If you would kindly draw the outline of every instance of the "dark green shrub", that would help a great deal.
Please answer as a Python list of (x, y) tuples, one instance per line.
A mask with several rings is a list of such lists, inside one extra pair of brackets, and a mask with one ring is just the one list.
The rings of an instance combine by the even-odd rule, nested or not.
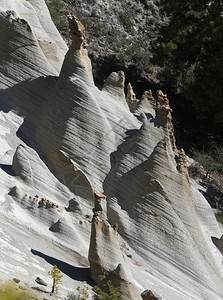
[(151, 16), (150, 18), (150, 22), (153, 24), (154, 24), (158, 21), (157, 20), (155, 17)]
[[(193, 151), (193, 156), (194, 160), (198, 163), (205, 169), (206, 173), (205, 177), (207, 178), (212, 172), (217, 172), (222, 174), (223, 172), (223, 148), (222, 148), (219, 146), (213, 146), (215, 147), (211, 147), (208, 151), (206, 151), (203, 149), (202, 151), (196, 150)], [(195, 164), (195, 167), (197, 168), (200, 166), (197, 164)]]
[(215, 216), (218, 222), (222, 223), (223, 225), (223, 214), (219, 213), (216, 213)]
[(94, 31), (94, 35), (98, 37), (100, 36), (102, 29), (102, 24), (100, 22), (96, 21), (95, 23), (94, 21), (94, 27), (93, 25)]
[(89, 31), (91, 29), (92, 25), (92, 20), (89, 18), (81, 18), (80, 20), (83, 25), (84, 25), (85, 29), (85, 30)]
[(76, 289), (78, 293), (79, 294), (77, 294), (73, 292), (69, 293), (66, 299), (67, 300), (85, 300), (89, 298), (89, 294), (88, 292), (89, 288), (87, 287), (82, 287), (82, 289), (79, 285)]
[(133, 34), (134, 33), (133, 28), (134, 24), (131, 20), (124, 12), (120, 12), (119, 15), (120, 20), (124, 26), (125, 26), (128, 31), (128, 32)]
[(222, 49), (223, 37), (222, 33), (223, 29), (222, 15), (223, 5), (223, 1), (213, 1), (205, 0), (201, 1), (195, 0), (182, 1), (168, 0), (159, 0), (160, 16), (169, 22), (163, 23), (157, 36), (157, 40), (153, 42), (153, 63), (159, 65), (161, 68), (160, 78), (165, 85), (169, 85), (174, 90), (183, 94), (186, 99), (192, 103), (196, 112), (196, 119), (201, 120), (208, 121), (209, 126), (214, 126), (216, 131), (223, 128), (223, 103), (222, 99), (223, 91), (223, 53)]
[(123, 300), (123, 298), (119, 290), (119, 288), (115, 287), (111, 284), (111, 281), (109, 281), (105, 284), (104, 284), (102, 288), (100, 288), (97, 286), (94, 287), (93, 290), (96, 294), (93, 297), (94, 300)]
[(51, 17), (58, 30), (61, 32), (68, 33), (68, 23), (66, 19), (66, 18), (63, 17), (61, 13), (62, 7), (61, 1), (57, 0), (52, 0), (50, 1), (48, 0), (46, 3), (50, 12)]

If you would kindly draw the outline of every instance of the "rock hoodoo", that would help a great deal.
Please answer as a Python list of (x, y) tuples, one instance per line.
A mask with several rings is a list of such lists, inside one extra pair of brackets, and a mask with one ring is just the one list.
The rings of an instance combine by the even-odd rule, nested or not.
[(130, 83), (128, 83), (127, 88), (127, 93), (126, 100), (128, 105), (131, 112), (134, 112), (135, 111), (137, 106), (138, 106), (139, 100), (137, 99), (132, 87)]
[(121, 292), (126, 299), (141, 299), (138, 291), (136, 287), (133, 283), (133, 279), (129, 268), (126, 261), (120, 248), (119, 241), (119, 235), (117, 231), (117, 224), (112, 226), (108, 221), (106, 213), (106, 196), (100, 193), (95, 192), (95, 206), (93, 210), (94, 214), (92, 220), (91, 235), (89, 253), (90, 270), (91, 276), (98, 286), (102, 286), (104, 284), (109, 280), (111, 281), (113, 285), (119, 287)]
[(66, 53), (64, 62), (61, 71), (59, 78), (60, 85), (64, 84), (66, 80), (76, 77), (80, 79), (85, 81), (88, 85), (94, 85), (94, 81), (93, 81), (91, 61), (88, 56), (87, 45), (86, 37), (84, 32), (85, 28), (81, 22), (73, 15), (69, 15), (68, 17), (70, 37), (71, 37), (72, 43), (67, 53)]

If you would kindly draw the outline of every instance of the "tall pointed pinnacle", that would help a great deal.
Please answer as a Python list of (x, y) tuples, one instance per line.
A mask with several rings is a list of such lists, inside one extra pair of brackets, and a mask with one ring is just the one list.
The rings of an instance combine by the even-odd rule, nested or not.
[(84, 25), (78, 20), (78, 18), (72, 15), (68, 15), (67, 18), (68, 18), (69, 26), (70, 36), (72, 39), (72, 43), (71, 47), (78, 49), (84, 48), (82, 49), (87, 48), (88, 45), (86, 39), (85, 32), (84, 34), (85, 29)]
[(70, 32), (70, 36), (72, 40), (72, 43), (65, 57), (64, 61), (59, 78), (59, 81), (63, 83), (67, 80), (76, 81), (74, 80), (79, 79), (90, 85), (94, 84), (92, 72), (92, 67), (90, 58), (88, 57), (87, 44), (86, 37), (84, 32), (85, 28), (83, 24), (78, 20), (78, 18), (72, 15), (68, 15), (69, 28)]
[(184, 173), (187, 179), (188, 183), (190, 182), (187, 167), (187, 161), (185, 153), (183, 149), (178, 150), (176, 145), (176, 141), (174, 133), (174, 129), (172, 121), (172, 116), (171, 114), (172, 110), (169, 105), (169, 101), (166, 94), (164, 94), (161, 90), (157, 90), (157, 100), (158, 98), (157, 105), (157, 110), (156, 108), (157, 115), (161, 121), (162, 121), (166, 124), (168, 131), (170, 140), (177, 165), (178, 170), (182, 173)]
[(140, 300), (141, 298), (138, 290), (134, 284), (132, 275), (127, 262), (122, 254), (119, 243), (118, 224), (111, 226), (107, 218), (107, 211), (106, 196), (95, 191), (95, 206), (93, 210), (94, 213), (92, 221), (90, 245), (89, 250), (89, 257), (91, 278), (95, 281), (98, 286), (103, 286), (109, 279), (113, 285), (119, 288), (125, 300), (128, 299)]

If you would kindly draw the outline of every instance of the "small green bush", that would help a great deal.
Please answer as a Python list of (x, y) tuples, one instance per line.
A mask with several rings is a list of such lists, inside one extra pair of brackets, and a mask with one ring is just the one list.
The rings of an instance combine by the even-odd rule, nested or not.
[(133, 30), (133, 26), (134, 24), (131, 20), (124, 12), (120, 12), (119, 15), (120, 20), (124, 26), (125, 26), (128, 31), (128, 32), (133, 34), (134, 33)]
[(64, 276), (61, 273), (61, 272), (56, 265), (54, 265), (51, 271), (48, 272), (49, 276), (50, 274), (53, 280), (52, 288), (52, 292), (53, 294), (55, 290), (57, 293), (59, 285), (62, 283), (61, 278)]
[(9, 282), (1, 286), (0, 287), (0, 300), (31, 300), (32, 298), (32, 296), (28, 292), (24, 290), (20, 290), (14, 283), (10, 282)]
[(101, 288), (97, 286), (94, 287), (93, 290), (96, 294), (93, 297), (94, 300), (123, 300), (123, 298), (119, 290), (119, 288), (115, 287), (111, 284), (111, 281), (109, 281), (105, 284), (104, 284), (102, 288)]
[(92, 25), (92, 20), (89, 18), (81, 18), (80, 20), (83, 25), (84, 25), (85, 29), (85, 30), (89, 31), (91, 29)]
[(94, 35), (98, 37), (99, 37), (102, 31), (102, 24), (101, 23), (97, 21), (97, 22), (94, 23), (94, 28), (93, 26), (94, 30)]
[(219, 213), (216, 213), (215, 216), (218, 222), (223, 224), (223, 214)]
[(62, 7), (61, 1), (57, 0), (48, 0), (46, 3), (50, 12), (51, 17), (58, 30), (61, 32), (63, 32), (67, 33), (68, 31), (68, 24), (67, 20), (63, 17), (61, 13)]
[(97, 15), (96, 10), (94, 8), (91, 12), (91, 17), (96, 17)]
[(205, 169), (206, 173), (206, 178), (213, 172), (217, 172), (223, 174), (223, 148), (222, 148), (219, 146), (214, 146), (210, 148), (209, 151), (205, 151), (204, 149), (201, 151), (197, 150), (193, 150), (193, 157), (195, 161), (201, 165)]
[(150, 18), (150, 22), (153, 24), (154, 24), (158, 21), (157, 20), (155, 17), (151, 16)]
[(76, 289), (78, 293), (79, 294), (77, 294), (73, 292), (69, 293), (66, 299), (67, 300), (85, 300), (89, 298), (89, 294), (88, 292), (89, 288), (87, 287), (82, 287), (82, 289), (79, 285)]

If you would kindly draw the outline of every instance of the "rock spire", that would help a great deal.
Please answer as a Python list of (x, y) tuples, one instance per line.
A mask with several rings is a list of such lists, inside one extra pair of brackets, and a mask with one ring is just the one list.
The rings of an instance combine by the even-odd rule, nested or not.
[(134, 285), (132, 275), (127, 263), (120, 249), (119, 241), (118, 226), (117, 224), (111, 225), (107, 219), (106, 210), (106, 196), (100, 193), (95, 192), (95, 206), (93, 210), (94, 214), (92, 220), (91, 235), (89, 253), (90, 270), (92, 279), (95, 281), (98, 286), (102, 286), (104, 284), (109, 280), (111, 281), (113, 285), (119, 287), (122, 294), (125, 299), (141, 299), (140, 295), (137, 289)]

